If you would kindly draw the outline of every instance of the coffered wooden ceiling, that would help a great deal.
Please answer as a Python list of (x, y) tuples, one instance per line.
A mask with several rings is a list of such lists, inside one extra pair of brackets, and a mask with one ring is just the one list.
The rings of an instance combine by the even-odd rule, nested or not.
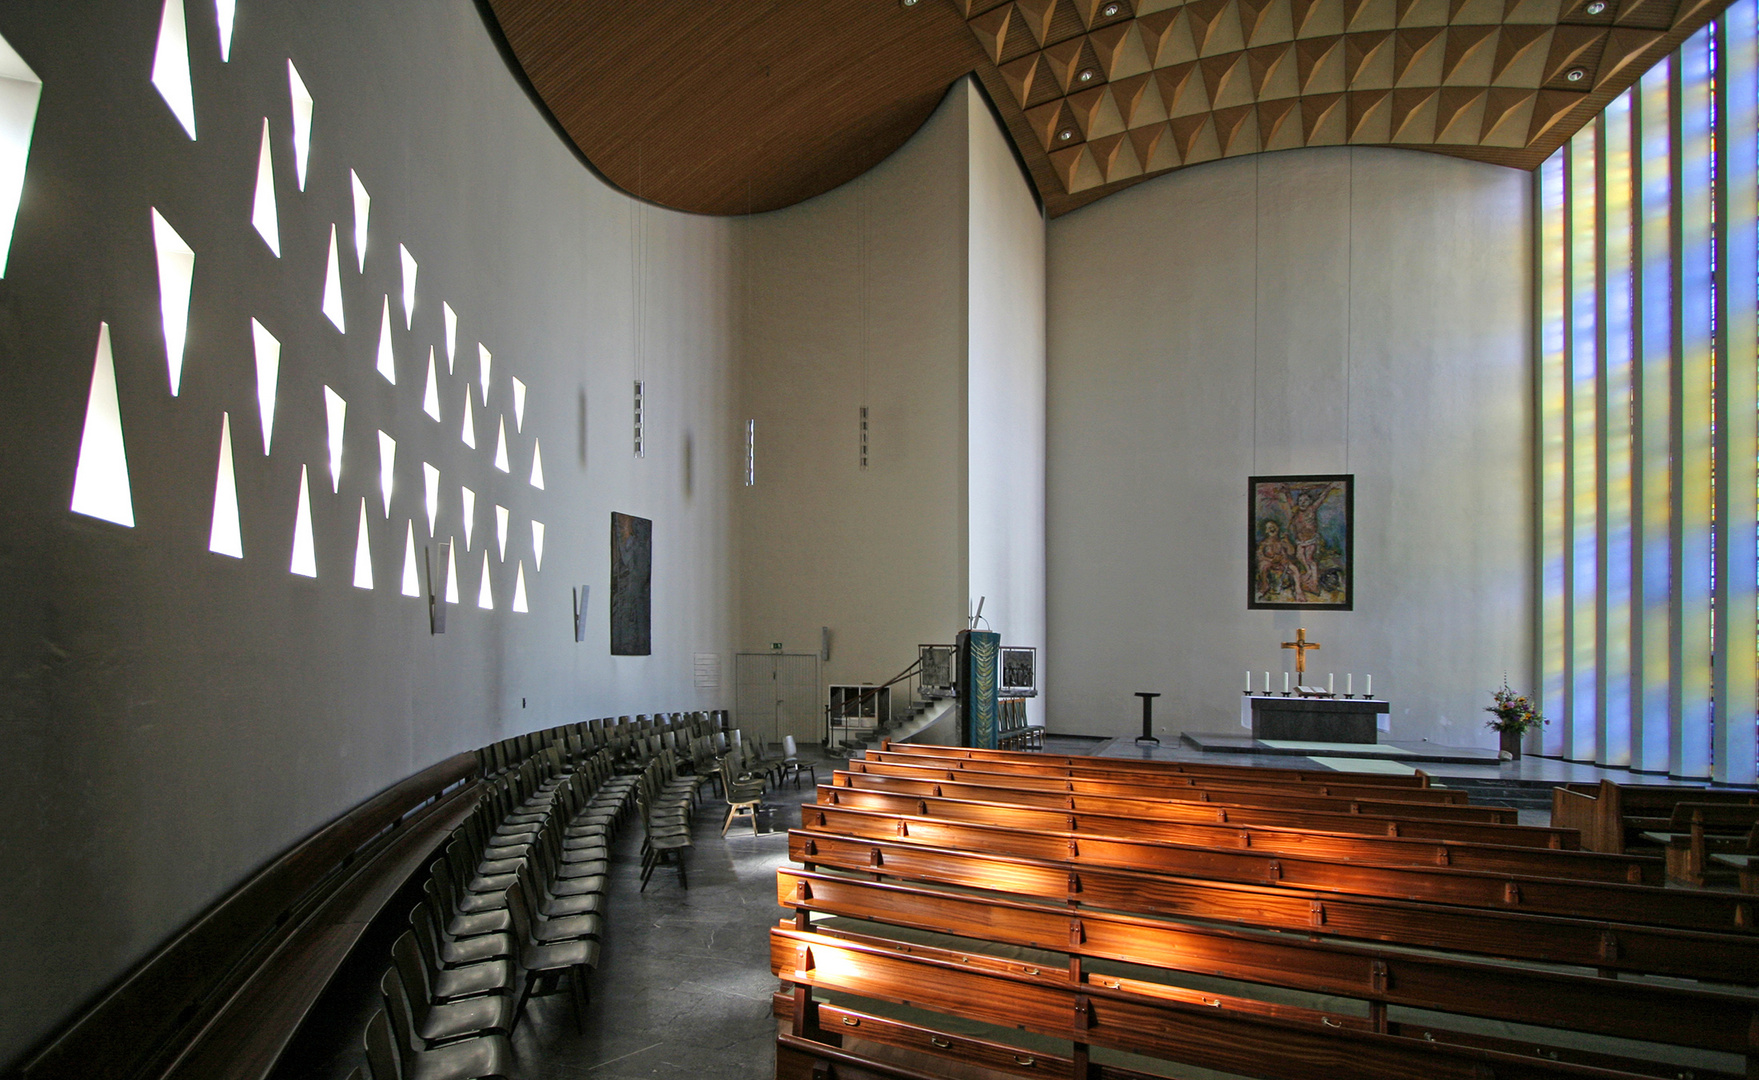
[(513, 53), (547, 107), (593, 165), (621, 189), (663, 205), (710, 214), (739, 214), (787, 206), (833, 188), (877, 164), (911, 136), (958, 77), (973, 72), (990, 94), (1052, 217), (1167, 170), (1225, 157), (1319, 145), (1386, 145), (1433, 151), (1532, 169), (1641, 74), (1724, 7), (1728, 0), (919, 0), (908, 7), (900, 0), (655, 0), (647, 4), (578, 0), (488, 0)]

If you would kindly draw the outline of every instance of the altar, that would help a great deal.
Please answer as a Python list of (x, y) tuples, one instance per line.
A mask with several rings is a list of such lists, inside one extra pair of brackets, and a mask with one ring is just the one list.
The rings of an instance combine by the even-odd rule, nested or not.
[(1363, 698), (1316, 697), (1242, 694), (1241, 725), (1251, 730), (1253, 740), (1280, 740), (1325, 743), (1377, 743), (1382, 717), (1391, 713), (1388, 701)]

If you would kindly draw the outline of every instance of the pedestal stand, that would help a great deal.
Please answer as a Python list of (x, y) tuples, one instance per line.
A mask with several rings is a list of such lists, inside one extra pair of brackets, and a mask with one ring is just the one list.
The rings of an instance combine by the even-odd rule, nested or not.
[(1152, 700), (1162, 695), (1160, 693), (1138, 692), (1134, 695), (1142, 699), (1143, 711), (1143, 726), (1142, 733), (1135, 741), (1139, 744), (1146, 742), (1160, 745), (1160, 740), (1152, 735)]

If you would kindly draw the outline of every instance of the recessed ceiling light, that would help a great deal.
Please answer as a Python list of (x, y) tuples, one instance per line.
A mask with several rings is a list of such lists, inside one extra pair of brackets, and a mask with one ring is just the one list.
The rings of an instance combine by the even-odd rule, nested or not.
[(1591, 15), (1600, 15), (1606, 10), (1607, 6), (1605, 0), (1592, 0), (1586, 7), (1587, 14)]
[(1107, 3), (1101, 10), (1102, 17), (1109, 18), (1114, 17), (1119, 14), (1122, 9), (1120, 4), (1116, 3)]
[(1074, 133), (1073, 129), (1065, 128), (1058, 133), (1058, 137), (1059, 141), (1068, 141), (1074, 138)]
[(1096, 77), (1096, 73), (1091, 67), (1080, 71), (1077, 77), (1078, 81), (1083, 83), (1090, 82)]
[(1566, 80), (1573, 83), (1579, 82), (1586, 78), (1587, 74), (1586, 70), (1582, 68), (1572, 68), (1566, 74)]
[(905, 8), (909, 8), (917, 6), (920, 0), (900, 0), (901, 6)]

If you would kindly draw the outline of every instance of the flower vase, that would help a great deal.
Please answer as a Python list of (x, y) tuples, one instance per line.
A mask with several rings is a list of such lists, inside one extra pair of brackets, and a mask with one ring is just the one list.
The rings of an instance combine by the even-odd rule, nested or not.
[(1504, 730), (1499, 732), (1500, 742), (1500, 750), (1509, 755), (1512, 760), (1520, 760), (1522, 755), (1522, 733), (1511, 730)]

